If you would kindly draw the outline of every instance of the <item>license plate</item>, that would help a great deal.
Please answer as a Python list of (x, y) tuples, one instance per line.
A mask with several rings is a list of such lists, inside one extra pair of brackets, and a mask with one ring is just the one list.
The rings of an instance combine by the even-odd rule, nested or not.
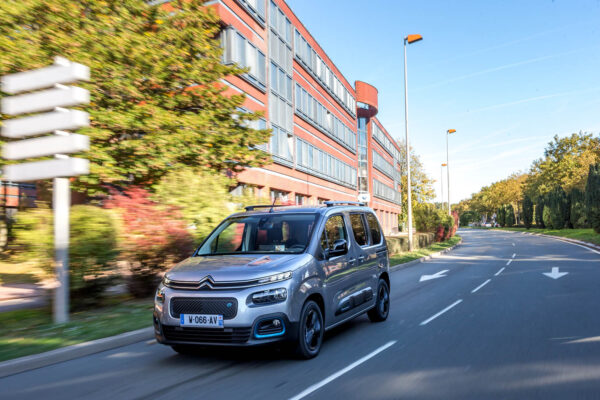
[(219, 328), (223, 328), (223, 315), (217, 315), (195, 314), (180, 314), (180, 326), (191, 327), (202, 327)]

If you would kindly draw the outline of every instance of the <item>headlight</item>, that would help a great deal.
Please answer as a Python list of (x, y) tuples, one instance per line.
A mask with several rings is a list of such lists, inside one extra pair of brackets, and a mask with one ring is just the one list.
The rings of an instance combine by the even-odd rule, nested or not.
[(163, 304), (165, 300), (165, 289), (164, 287), (160, 287), (157, 291), (155, 297), (155, 302), (160, 303), (158, 304)]
[(167, 276), (164, 276), (162, 282), (164, 286), (169, 286), (169, 285), (171, 282), (171, 280), (166, 277)]
[(253, 293), (251, 296), (252, 302), (256, 304), (264, 304), (281, 302), (287, 299), (287, 290), (284, 288), (280, 288), (276, 289), (266, 290), (259, 292)]
[(291, 278), (293, 272), (289, 271), (282, 273), (276, 274), (259, 279), (258, 283), (261, 284), (265, 284), (277, 282), (286, 280)]

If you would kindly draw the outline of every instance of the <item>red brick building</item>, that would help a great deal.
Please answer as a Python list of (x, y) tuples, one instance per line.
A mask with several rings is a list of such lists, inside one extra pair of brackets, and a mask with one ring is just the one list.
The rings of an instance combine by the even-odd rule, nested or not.
[(400, 212), (400, 174), (399, 155), (401, 150), (376, 117), (378, 106), (377, 89), (359, 80), (351, 85), (285, 2), (281, 0), (217, 0), (206, 3), (218, 13), (224, 25), (222, 37), (225, 63), (237, 63), (251, 69), (245, 77), (232, 77), (224, 80), (232, 92), (245, 93), (247, 97), (244, 107), (249, 110), (263, 110), (266, 118), (258, 124), (273, 130), (272, 138), (264, 149), (273, 155), (273, 163), (265, 167), (248, 169), (237, 176), (243, 187), (253, 187), (260, 195), (301, 204), (316, 204), (328, 200), (366, 201), (376, 210), (386, 234), (397, 230), (397, 217)]

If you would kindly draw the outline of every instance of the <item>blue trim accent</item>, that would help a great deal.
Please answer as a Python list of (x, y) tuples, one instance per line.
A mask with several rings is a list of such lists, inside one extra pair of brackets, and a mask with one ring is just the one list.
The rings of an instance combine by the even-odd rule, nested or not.
[[(286, 331), (285, 323), (282, 318), (276, 317), (278, 318), (265, 318), (258, 321), (257, 322), (255, 326), (254, 333), (255, 338), (259, 339), (270, 338), (284, 335)], [(282, 325), (283, 329), (281, 332), (270, 334), (262, 335), (257, 333), (258, 325), (259, 327), (260, 322), (267, 320), (271, 320), (272, 319), (276, 319), (280, 321)]]

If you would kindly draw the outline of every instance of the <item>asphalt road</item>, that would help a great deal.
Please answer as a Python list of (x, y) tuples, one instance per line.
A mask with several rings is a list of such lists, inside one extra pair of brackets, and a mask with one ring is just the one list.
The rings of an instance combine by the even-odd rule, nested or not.
[[(214, 350), (198, 356), (180, 356), (167, 347), (147, 341), (0, 379), (0, 399), (168, 399), (172, 398), (231, 399), (454, 399), (600, 399), (600, 254), (578, 246), (542, 237), (493, 231), (473, 230), (461, 232), (464, 244), (444, 256), (394, 272), (392, 276), (392, 300), (390, 317), (385, 323), (372, 324), (364, 315), (327, 334), (321, 353), (316, 359), (305, 361), (292, 360), (273, 350)], [(446, 270), (443, 277), (419, 282), (422, 275), (431, 275)], [(569, 273), (557, 279), (544, 275), (558, 267), (554, 274)]]

